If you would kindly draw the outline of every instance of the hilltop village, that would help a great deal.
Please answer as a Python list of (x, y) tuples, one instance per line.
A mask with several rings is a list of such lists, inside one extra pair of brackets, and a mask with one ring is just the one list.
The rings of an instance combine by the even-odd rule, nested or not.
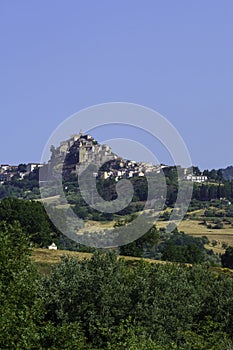
[[(104, 144), (100, 144), (90, 135), (81, 133), (72, 135), (68, 140), (61, 141), (59, 147), (51, 146), (51, 157), (47, 164), (33, 163), (15, 165), (3, 164), (0, 165), (0, 184), (11, 182), (14, 177), (16, 177), (20, 180), (24, 179), (26, 175), (36, 171), (42, 167), (48, 172), (54, 172), (62, 170), (64, 175), (77, 174), (83, 171), (89, 164), (94, 164), (98, 170), (98, 173), (92, 173), (97, 177), (104, 179), (114, 179), (117, 181), (122, 178), (142, 177), (151, 173), (158, 174), (165, 169), (171, 167), (163, 164), (154, 164), (143, 162), (137, 162), (133, 160), (127, 160), (113, 153), (109, 145)], [(201, 174), (191, 174), (191, 170), (179, 167), (181, 169), (181, 173), (183, 180), (202, 183), (208, 180), (208, 176)]]
[[(171, 166), (162, 164), (155, 164), (143, 162), (137, 162), (133, 160), (127, 160), (113, 153), (109, 145), (103, 144), (99, 144), (90, 134), (84, 135), (80, 132), (79, 134), (72, 135), (67, 141), (62, 141), (56, 149), (53, 145), (51, 148), (51, 158), (48, 163), (48, 168), (50, 172), (57, 168), (60, 169), (61, 164), (63, 167), (63, 174), (72, 173), (77, 174), (81, 172), (90, 164), (94, 164), (98, 169), (98, 173), (94, 174), (94, 176), (104, 179), (114, 179), (117, 181), (122, 178), (142, 177), (152, 173), (159, 174), (164, 168), (171, 168)], [(202, 173), (193, 175), (190, 169), (183, 168), (179, 167), (181, 174), (183, 180), (202, 183), (208, 180), (208, 177), (203, 175)]]
[(149, 173), (160, 173), (161, 169), (169, 166), (163, 165), (153, 165), (149, 163), (142, 162), (138, 162), (131, 160), (126, 160), (113, 153), (110, 147), (106, 144), (100, 145), (90, 134), (84, 135), (80, 133), (76, 135), (72, 135), (70, 139), (61, 142), (59, 148), (51, 147), (51, 151), (52, 155), (48, 165), (49, 169), (53, 169), (60, 164), (64, 163), (63, 169), (67, 171), (69, 170), (74, 173), (78, 173), (84, 169), (90, 164), (93, 163), (100, 171), (96, 175), (104, 179), (113, 178), (117, 181), (121, 178), (130, 178), (140, 176), (144, 176)]

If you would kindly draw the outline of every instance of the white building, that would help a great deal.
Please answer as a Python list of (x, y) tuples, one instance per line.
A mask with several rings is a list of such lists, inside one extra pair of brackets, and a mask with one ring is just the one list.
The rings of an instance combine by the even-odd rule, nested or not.
[(42, 167), (43, 165), (39, 163), (28, 163), (26, 169), (28, 173), (33, 172), (34, 169), (38, 167)]
[(201, 183), (207, 181), (208, 179), (208, 177), (207, 176), (199, 175), (200, 176), (190, 174), (186, 176), (185, 175), (185, 180), (193, 182)]
[(57, 247), (55, 243), (53, 242), (49, 247), (48, 245), (48, 249), (51, 250), (57, 250)]
[(9, 170), (10, 166), (7, 164), (1, 164), (1, 170), (5, 171)]

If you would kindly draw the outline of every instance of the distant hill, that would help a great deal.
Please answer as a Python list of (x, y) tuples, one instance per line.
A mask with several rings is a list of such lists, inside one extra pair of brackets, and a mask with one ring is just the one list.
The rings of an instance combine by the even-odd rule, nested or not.
[(227, 168), (223, 169), (221, 169), (222, 171), (223, 176), (224, 180), (233, 180), (233, 166), (228, 166)]

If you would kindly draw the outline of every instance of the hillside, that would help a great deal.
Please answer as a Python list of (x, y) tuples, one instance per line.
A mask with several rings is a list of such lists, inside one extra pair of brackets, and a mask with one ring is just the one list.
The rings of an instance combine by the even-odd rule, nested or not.
[[(79, 252), (64, 250), (53, 250), (38, 248), (33, 248), (31, 256), (31, 260), (35, 263), (41, 273), (49, 273), (52, 267), (56, 264), (58, 264), (63, 256), (67, 256), (78, 259), (79, 260), (87, 259), (91, 259), (94, 255), (91, 253), (87, 253)], [(123, 258), (127, 261), (132, 262), (140, 261), (142, 260), (149, 263), (156, 263), (163, 264), (170, 263), (164, 261), (144, 258), (144, 259), (139, 258), (135, 257), (125, 256), (119, 256), (119, 258)]]
[[(66, 250), (53, 250), (36, 248), (32, 250), (31, 259), (35, 264), (38, 269), (41, 273), (49, 274), (52, 267), (60, 262), (62, 257), (67, 256), (79, 260), (90, 259), (93, 257), (93, 253), (74, 252)], [(172, 262), (159, 260), (144, 258), (139, 258), (131, 256), (118, 256), (118, 259), (123, 259), (127, 261), (131, 266), (138, 262), (142, 261), (146, 262), (150, 264), (173, 264), (180, 265), (180, 263), (176, 263)], [(225, 273), (233, 278), (233, 269), (224, 268), (218, 267), (209, 267), (209, 270), (220, 274)], [(191, 265), (186, 263), (181, 265), (189, 266), (193, 266)]]
[(226, 180), (233, 180), (233, 166), (228, 166), (228, 167), (224, 169), (220, 169), (222, 170), (223, 178)]

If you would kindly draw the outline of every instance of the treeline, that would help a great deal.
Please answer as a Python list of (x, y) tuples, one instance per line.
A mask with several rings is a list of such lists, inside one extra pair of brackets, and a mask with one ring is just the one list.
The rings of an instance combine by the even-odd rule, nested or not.
[[(0, 222), (4, 222), (10, 225), (17, 223), (21, 228), (23, 232), (27, 237), (33, 247), (46, 247), (55, 241), (59, 249), (64, 249), (78, 251), (92, 252), (93, 249), (84, 246), (70, 239), (59, 231), (49, 218), (45, 209), (41, 202), (30, 200), (31, 201), (14, 198), (5, 198), (0, 201)], [(61, 210), (57, 209), (53, 209), (58, 211), (58, 215), (61, 221), (66, 222)]]
[(163, 265), (138, 262), (131, 267), (125, 260), (118, 260), (116, 254), (110, 251), (95, 254), (91, 260), (77, 260), (64, 257), (59, 265), (54, 267), (50, 275), (42, 276), (36, 271), (29, 258), (29, 243), (19, 226), (0, 223), (0, 271), (1, 275), (0, 294), (0, 348), (6, 350), (22, 349), (49, 350), (61, 349), (118, 350), (187, 350), (232, 349), (233, 293), (233, 279), (224, 275), (218, 275), (201, 266), (188, 267), (170, 264)]
[(220, 183), (204, 183), (200, 185), (201, 184), (194, 184), (193, 193), (193, 194), (192, 198), (198, 200), (205, 201), (209, 201), (222, 198), (226, 198), (232, 201), (233, 197), (233, 181), (224, 181)]
[(41, 247), (46, 246), (52, 242), (53, 240), (57, 241), (60, 235), (60, 233), (52, 223), (49, 219), (45, 210), (43, 206), (40, 202), (36, 201), (28, 201), (15, 198), (4, 198), (0, 203), (0, 222), (3, 221), (9, 224), (13, 224), (14, 222), (18, 222), (22, 228), (24, 233), (27, 235), (31, 243), (35, 246), (39, 246)]
[[(233, 201), (233, 180), (223, 176), (223, 170), (218, 170), (212, 169), (211, 171), (206, 170), (202, 173), (208, 177), (208, 182), (200, 184), (196, 183), (195, 182), (192, 199), (202, 201), (209, 201), (214, 199), (225, 198)], [(36, 199), (40, 197), (39, 184), (39, 169), (36, 169), (22, 180), (18, 176), (13, 177), (10, 183), (6, 183), (0, 186), (0, 199), (7, 197), (14, 197), (26, 199)], [(104, 216), (88, 207), (85, 201), (83, 200), (78, 188), (78, 178), (73, 174), (68, 174), (70, 175), (63, 178), (64, 192), (65, 192), (68, 200), (77, 205), (77, 210), (81, 216), (90, 215), (93, 220), (104, 220)], [(132, 213), (138, 210), (142, 207), (142, 203), (146, 201), (148, 196), (148, 186), (146, 177), (135, 177), (130, 180), (134, 188), (134, 195), (131, 204), (119, 214), (122, 215)], [(176, 200), (178, 191), (178, 184), (177, 167), (169, 167), (163, 169), (166, 181), (167, 190), (166, 205), (173, 206)], [(116, 186), (117, 182), (113, 179), (104, 179), (97, 178), (96, 183), (97, 189), (101, 197), (109, 201), (117, 198)], [(194, 167), (193, 170), (195, 175), (200, 175), (201, 173), (198, 167)], [(56, 188), (51, 189), (51, 195), (57, 194)], [(158, 182), (156, 185), (159, 191), (159, 186), (164, 184)], [(89, 191), (91, 197), (91, 188), (87, 186), (87, 191)], [(112, 220), (111, 214), (107, 219)]]

